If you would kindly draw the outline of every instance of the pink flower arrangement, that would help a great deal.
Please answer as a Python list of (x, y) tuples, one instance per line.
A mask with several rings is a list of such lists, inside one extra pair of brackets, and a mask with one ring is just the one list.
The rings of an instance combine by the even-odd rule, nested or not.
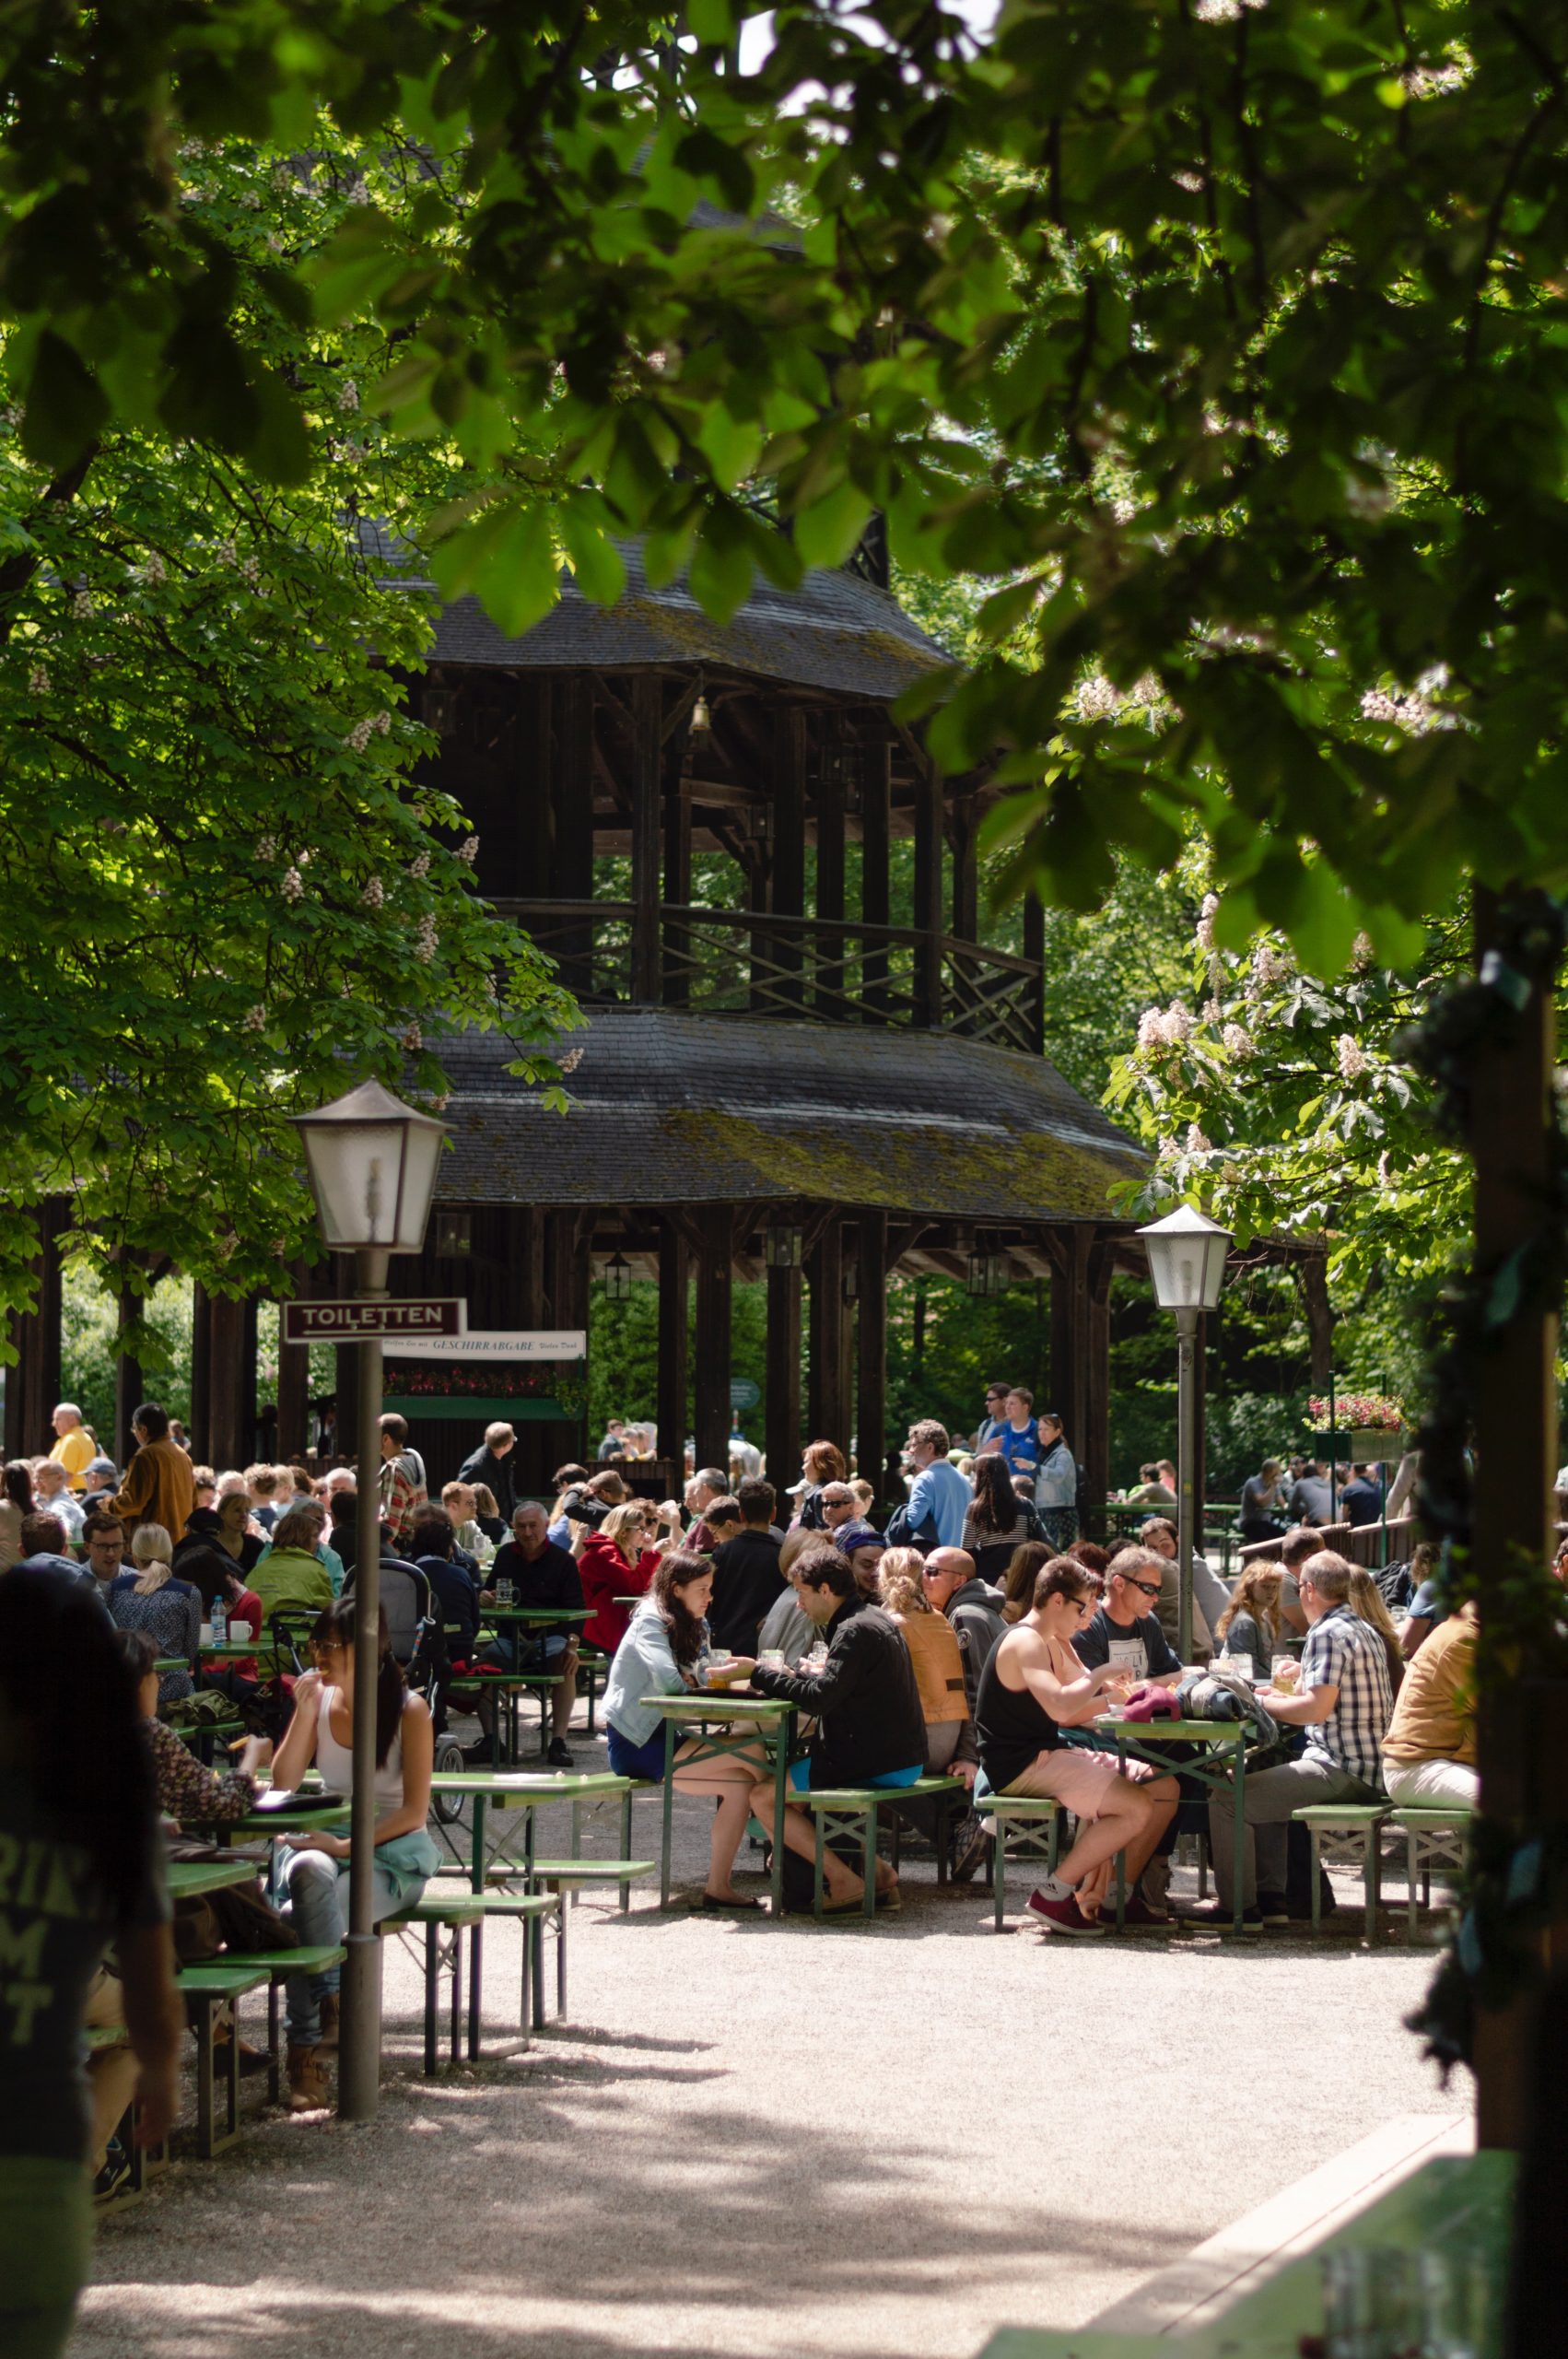
[(1334, 1426), (1341, 1430), (1398, 1432), (1403, 1430), (1406, 1421), (1401, 1403), (1388, 1396), (1341, 1393), (1331, 1403), (1327, 1397), (1312, 1396), (1308, 1402), (1308, 1423), (1314, 1429), (1326, 1430)]

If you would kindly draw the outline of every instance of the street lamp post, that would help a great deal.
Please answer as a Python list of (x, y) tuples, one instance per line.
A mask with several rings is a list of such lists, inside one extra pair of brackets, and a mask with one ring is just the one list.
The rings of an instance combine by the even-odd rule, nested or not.
[[(378, 2111), (380, 2035), (380, 1957), (373, 1914), (377, 1685), (379, 1667), (380, 1451), (382, 1348), (379, 1337), (358, 1342), (357, 1493), (349, 1916), (342, 1998), (338, 2115), (347, 2121), (369, 2121)], [(322, 1239), (329, 1250), (355, 1253), (357, 1298), (369, 1302), (387, 1299), (389, 1257), (422, 1250), (446, 1126), (400, 1101), (376, 1081), (369, 1081), (312, 1114), (294, 1118), (302, 1138)]]
[(1145, 1242), (1156, 1303), (1176, 1316), (1178, 1347), (1178, 1651), (1184, 1663), (1191, 1661), (1193, 1624), (1193, 1579), (1198, 1386), (1199, 1381), (1196, 1347), (1199, 1315), (1218, 1306), (1232, 1235), (1192, 1207), (1184, 1206), (1138, 1231)]

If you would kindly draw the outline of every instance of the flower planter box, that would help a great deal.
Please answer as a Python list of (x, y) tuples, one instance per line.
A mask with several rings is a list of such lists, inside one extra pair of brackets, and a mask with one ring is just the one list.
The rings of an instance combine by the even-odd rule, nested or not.
[(1342, 1457), (1347, 1455), (1364, 1463), (1370, 1460), (1397, 1460), (1410, 1448), (1410, 1438), (1404, 1430), (1390, 1428), (1340, 1428), (1330, 1432), (1320, 1432), (1310, 1437), (1316, 1453), (1322, 1456), (1333, 1447)]

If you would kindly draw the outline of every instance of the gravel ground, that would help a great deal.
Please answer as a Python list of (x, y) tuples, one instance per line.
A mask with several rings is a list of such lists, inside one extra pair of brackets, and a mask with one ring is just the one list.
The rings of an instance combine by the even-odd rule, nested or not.
[[(73, 2359), (269, 2359), (299, 2350), (340, 2359), (626, 2359), (650, 2353), (969, 2359), (999, 2325), (1077, 2326), (1241, 2214), (1401, 2113), (1456, 2111), (1399, 2020), (1425, 1986), (1430, 1959), (1397, 1947), (1368, 1956), (1354, 1947), (1360, 1912), (1316, 1941), (1290, 1934), (1235, 1947), (1206, 1932), (1073, 1943), (1022, 1931), (996, 1938), (978, 1886), (939, 1895), (929, 1859), (905, 1861), (906, 1910), (872, 1926), (658, 1914), (645, 1885), (627, 1918), (596, 1893), (573, 1915), (571, 2017), (515, 2059), (422, 2079), (417, 1961), (394, 1943), (387, 1957), (388, 2069), (379, 2122), (347, 2130), (328, 2116), (260, 2116), (215, 2164), (178, 2163), (101, 2232)], [(486, 1992), (501, 2024), (517, 1993), (518, 1932), (497, 1925), (486, 1936)], [(708, 1806), (676, 1803), (677, 1868), (699, 1887)], [(637, 1850), (656, 1848), (656, 1813), (638, 1809)], [(602, 1766), (603, 1748), (576, 1732), (579, 1764)], [(584, 1848), (615, 1848), (613, 1826), (602, 1822)], [(566, 1813), (543, 1825), (565, 1843)]]

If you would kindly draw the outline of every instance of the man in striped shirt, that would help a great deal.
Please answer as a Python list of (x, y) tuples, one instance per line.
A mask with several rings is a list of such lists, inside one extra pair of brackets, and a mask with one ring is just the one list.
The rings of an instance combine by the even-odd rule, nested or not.
[[(1297, 1808), (1339, 1802), (1373, 1803), (1385, 1799), (1380, 1752), (1394, 1706), (1388, 1663), (1380, 1635), (1348, 1608), (1352, 1567), (1333, 1552), (1322, 1551), (1305, 1559), (1297, 1575), (1302, 1607), (1308, 1624), (1297, 1690), (1293, 1695), (1266, 1693), (1260, 1700), (1281, 1726), (1305, 1729), (1307, 1745), (1299, 1758), (1246, 1778), (1243, 1914), (1246, 1931), (1285, 1924), (1286, 1844), (1291, 1815)], [(1223, 1790), (1210, 1802), (1211, 1847), (1220, 1900), (1214, 1921), (1229, 1921), (1233, 1908), (1234, 1812), (1231, 1794)]]

